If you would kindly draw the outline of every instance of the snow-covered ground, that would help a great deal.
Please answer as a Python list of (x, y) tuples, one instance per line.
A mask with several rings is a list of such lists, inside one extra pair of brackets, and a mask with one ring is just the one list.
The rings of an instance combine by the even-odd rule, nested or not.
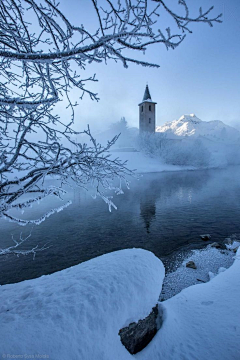
[(174, 360), (181, 359), (188, 360), (192, 359), (197, 360), (236, 360), (240, 359), (240, 309), (239, 305), (240, 293), (240, 250), (237, 251), (234, 264), (230, 268), (214, 277), (210, 282), (204, 284), (196, 285), (187, 288), (177, 295), (166, 301), (162, 304), (165, 316), (165, 320), (162, 327), (149, 346), (142, 351), (138, 358), (141, 359), (157, 359)]
[(35, 354), (46, 355), (52, 360), (104, 360), (131, 359), (131, 356), (123, 346), (118, 335), (118, 331), (131, 322), (147, 316), (152, 308), (157, 303), (164, 276), (164, 267), (160, 260), (150, 252), (138, 248), (133, 250), (124, 250), (101, 256), (59, 272), (33, 280), (30, 280), (15, 284), (0, 286), (0, 359), (3, 356), (26, 355), (30, 356)]
[[(140, 249), (132, 249), (111, 253), (48, 276), (44, 276), (38, 279), (25, 281), (21, 283), (1, 286), (0, 291), (0, 314), (1, 326), (0, 330), (1, 356), (8, 358), (25, 358), (36, 358), (36, 354), (44, 358), (55, 360), (127, 360), (133, 358), (122, 345), (118, 333), (119, 329), (146, 316), (158, 300), (164, 275), (164, 268), (160, 260), (151, 253)], [(236, 252), (234, 264), (228, 269), (214, 277), (209, 282), (188, 287), (175, 296), (161, 303), (164, 319), (162, 327), (148, 346), (134, 357), (140, 360), (209, 360), (240, 360), (240, 249)]]
[(188, 170), (192, 170), (196, 169), (195, 167), (191, 166), (182, 166), (167, 164), (160, 158), (147, 156), (147, 155), (142, 152), (127, 152), (124, 151), (120, 152), (113, 152), (111, 156), (113, 157), (111, 158), (117, 158), (117, 157), (123, 161), (127, 161), (127, 167), (132, 170), (136, 170), (137, 173), (150, 173), (166, 171), (175, 171)]

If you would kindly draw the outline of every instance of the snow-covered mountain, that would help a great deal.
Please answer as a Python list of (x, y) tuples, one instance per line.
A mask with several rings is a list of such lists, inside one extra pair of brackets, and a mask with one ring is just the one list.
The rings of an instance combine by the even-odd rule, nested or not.
[(167, 138), (179, 138), (188, 137), (188, 136), (193, 138), (202, 137), (210, 140), (229, 143), (240, 143), (240, 132), (236, 129), (230, 126), (225, 124), (221, 121), (217, 120), (210, 121), (208, 122), (200, 120), (194, 113), (189, 115), (183, 115), (177, 120), (171, 121), (173, 122), (168, 122), (163, 125), (156, 128), (156, 132), (165, 133)]

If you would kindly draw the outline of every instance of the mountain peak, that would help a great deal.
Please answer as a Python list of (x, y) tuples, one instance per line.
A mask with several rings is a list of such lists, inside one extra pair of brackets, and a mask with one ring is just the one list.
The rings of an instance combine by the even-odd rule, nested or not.
[(178, 139), (187, 137), (196, 138), (200, 137), (206, 139), (216, 142), (229, 142), (231, 143), (236, 142), (240, 143), (240, 132), (232, 127), (223, 123), (222, 121), (208, 121), (208, 122), (200, 120), (195, 114), (190, 114), (181, 116), (178, 120), (174, 120), (156, 128), (156, 132), (165, 133), (166, 138), (174, 139), (178, 138)]
[(184, 122), (188, 121), (201, 122), (201, 120), (193, 113), (191, 114), (186, 114), (181, 116), (178, 121), (186, 121)]

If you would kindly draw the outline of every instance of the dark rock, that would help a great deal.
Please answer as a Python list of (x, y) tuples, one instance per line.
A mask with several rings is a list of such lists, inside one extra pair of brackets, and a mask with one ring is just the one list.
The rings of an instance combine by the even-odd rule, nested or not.
[(203, 234), (205, 235), (200, 235), (201, 239), (205, 241), (209, 241), (211, 237), (211, 235), (207, 234)]
[(234, 251), (232, 252), (237, 253), (237, 251), (239, 247), (238, 245), (237, 247), (232, 250)]
[(190, 261), (186, 263), (186, 267), (194, 269), (198, 269), (197, 268), (194, 262), (192, 261)]
[(145, 348), (149, 343), (155, 335), (162, 324), (162, 311), (159, 311), (159, 305), (156, 305), (152, 310), (152, 312), (144, 319), (137, 322), (130, 323), (128, 327), (122, 328), (119, 332), (120, 337), (122, 343), (125, 347), (131, 354), (135, 354)]
[(223, 248), (223, 246), (216, 242), (215, 242), (211, 244), (210, 245), (210, 246), (218, 249), (221, 248)]

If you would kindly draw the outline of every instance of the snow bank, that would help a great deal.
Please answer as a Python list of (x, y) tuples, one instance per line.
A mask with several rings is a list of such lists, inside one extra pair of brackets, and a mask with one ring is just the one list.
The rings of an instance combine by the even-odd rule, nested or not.
[(234, 263), (230, 268), (214, 277), (210, 282), (204, 284), (196, 285), (184, 289), (181, 293), (162, 303), (165, 318), (162, 327), (149, 346), (136, 356), (137, 359), (145, 360), (149, 359), (160, 360), (176, 360), (180, 359), (189, 360), (236, 360), (240, 359), (240, 274), (240, 249), (239, 249)]
[(1, 323), (0, 334), (0, 358), (5, 354), (7, 359), (17, 355), (32, 357), (36, 354), (46, 358), (60, 360), (101, 360), (133, 359), (121, 343), (117, 332), (129, 323), (146, 317), (157, 302), (161, 289), (164, 273), (164, 268), (160, 260), (151, 253), (141, 249), (124, 250), (104, 255), (68, 269), (50, 275), (16, 284), (0, 286), (0, 319)]
[[(1, 286), (0, 291), (0, 316), (1, 324), (0, 333), (1, 351), (0, 355), (9, 358), (47, 358), (53, 360), (124, 360), (133, 359), (121, 343), (118, 334), (120, 328), (147, 315), (158, 299), (164, 274), (163, 264), (152, 253), (139, 249), (133, 249), (107, 254), (66, 270), (50, 275), (16, 284)], [(177, 295), (161, 303), (164, 319), (162, 327), (148, 346), (133, 357), (139, 360), (236, 360), (240, 359), (240, 248), (236, 255), (234, 264), (230, 268), (220, 273), (207, 283), (188, 287)]]

